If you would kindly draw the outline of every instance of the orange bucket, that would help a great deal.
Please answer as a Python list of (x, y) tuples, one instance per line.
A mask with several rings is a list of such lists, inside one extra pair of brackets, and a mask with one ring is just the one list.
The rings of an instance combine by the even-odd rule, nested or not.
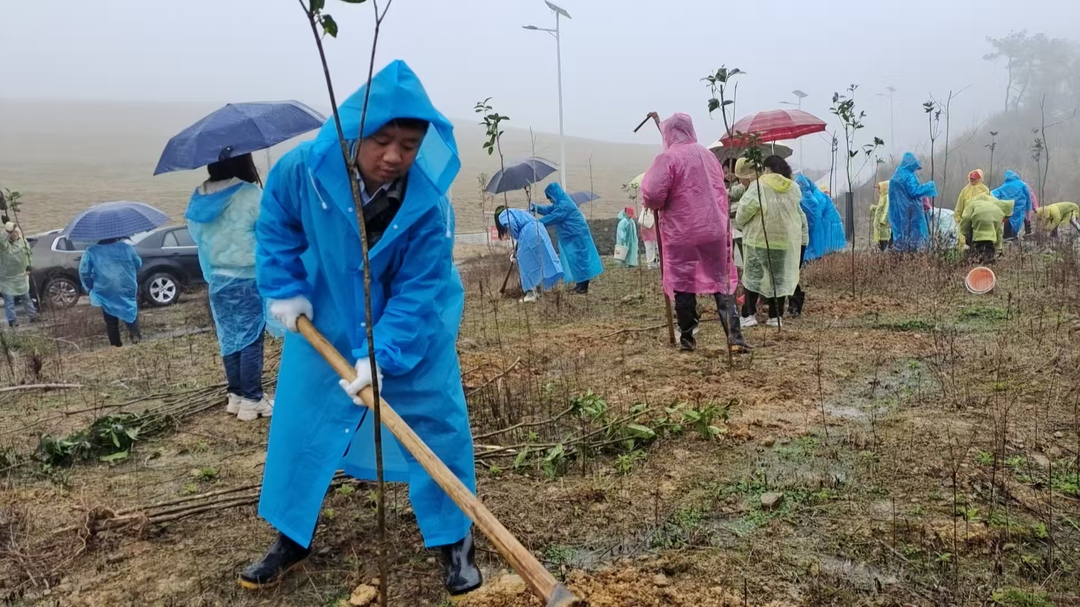
[(988, 293), (994, 289), (996, 285), (996, 276), (993, 271), (986, 267), (976, 267), (968, 273), (965, 279), (965, 285), (970, 293), (980, 295)]

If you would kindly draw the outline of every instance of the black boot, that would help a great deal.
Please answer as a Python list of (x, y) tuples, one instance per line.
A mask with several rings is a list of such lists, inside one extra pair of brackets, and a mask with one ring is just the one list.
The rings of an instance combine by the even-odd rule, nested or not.
[(283, 534), (279, 534), (278, 538), (272, 545), (262, 559), (250, 565), (239, 574), (239, 583), (242, 587), (254, 590), (270, 588), (278, 585), (290, 571), (303, 563), (310, 554), (310, 550), (298, 544)]
[(694, 337), (693, 330), (689, 331), (685, 331), (681, 332), (680, 343), (680, 349), (684, 352), (694, 352), (696, 349), (696, 338)]
[(475, 548), (471, 529), (464, 538), (455, 544), (440, 547), (444, 567), (445, 581), (445, 588), (451, 596), (463, 595), (480, 587), (483, 582), (481, 573), (475, 562)]
[(583, 295), (588, 294), (589, 286), (590, 281), (581, 281), (575, 284), (574, 294), (581, 294)]
[(718, 295), (716, 298), (718, 313), (732, 352), (737, 353), (744, 353), (749, 351), (750, 347), (744, 339), (741, 329), (741, 320), (738, 314), (734, 296)]

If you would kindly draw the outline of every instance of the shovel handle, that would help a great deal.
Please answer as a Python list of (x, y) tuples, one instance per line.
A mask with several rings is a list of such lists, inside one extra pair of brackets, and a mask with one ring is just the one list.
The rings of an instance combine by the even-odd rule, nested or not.
[[(582, 604), (564, 585), (560, 584), (518, 540), (511, 534), (481, 502), (448, 468), (393, 409), (386, 401), (381, 401), (381, 418), (383, 424), (495, 546), (498, 551), (531, 588), (534, 594), (546, 602), (546, 607), (569, 607)], [(297, 322), (298, 330), (341, 378), (350, 382), (356, 379), (356, 370), (315, 327), (307, 317), (301, 316)], [(368, 409), (374, 409), (374, 392), (368, 386), (358, 394)]]

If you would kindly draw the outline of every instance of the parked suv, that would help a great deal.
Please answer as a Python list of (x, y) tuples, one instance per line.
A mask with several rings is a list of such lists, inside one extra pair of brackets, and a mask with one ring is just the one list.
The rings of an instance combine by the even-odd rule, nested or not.
[[(183, 288), (204, 283), (198, 259), (197, 248), (186, 227), (174, 227), (161, 228), (131, 237), (131, 242), (144, 262), (138, 273), (140, 300), (153, 308), (176, 303)], [(41, 303), (59, 309), (73, 307), (84, 293), (79, 277), (78, 271), (85, 245), (73, 242), (61, 234), (61, 229), (27, 237), (34, 257), (31, 276), (32, 289)]]

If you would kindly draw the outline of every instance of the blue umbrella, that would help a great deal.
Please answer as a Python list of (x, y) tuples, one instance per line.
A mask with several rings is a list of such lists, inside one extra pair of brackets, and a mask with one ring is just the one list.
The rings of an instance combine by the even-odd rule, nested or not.
[(488, 193), (496, 194), (523, 189), (542, 180), (557, 170), (557, 165), (546, 159), (531, 157), (497, 172), (491, 179), (486, 188)]
[(590, 191), (579, 191), (570, 195), (570, 197), (579, 207), (580, 205), (597, 200), (601, 197)]
[(95, 205), (77, 215), (63, 230), (63, 234), (74, 241), (85, 242), (95, 242), (108, 239), (122, 238), (157, 228), (168, 221), (168, 216), (152, 206), (139, 202), (118, 201)]
[(155, 170), (154, 175), (180, 170), (195, 169), (218, 161), (264, 149), (320, 127), (325, 121), (325, 117), (309, 107), (297, 101), (229, 104), (203, 118), (169, 140)]

